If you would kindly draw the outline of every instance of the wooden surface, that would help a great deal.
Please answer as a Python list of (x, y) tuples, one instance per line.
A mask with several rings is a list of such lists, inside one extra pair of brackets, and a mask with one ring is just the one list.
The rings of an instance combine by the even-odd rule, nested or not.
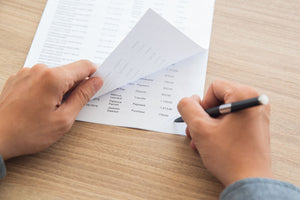
[[(7, 161), (8, 176), (0, 184), (0, 199), (41, 199), (45, 200), (74, 199), (187, 199), (217, 199), (223, 187), (216, 179), (212, 177), (204, 167), (198, 155), (189, 148), (189, 142), (185, 137), (139, 130), (87, 123), (76, 122), (69, 134), (50, 148), (40, 154), (17, 158)], [(300, 30), (300, 5), (299, 0), (253, 0), (249, 1), (239, 0), (216, 0), (215, 13), (206, 84), (206, 88), (213, 79), (222, 78), (254, 86), (262, 93), (269, 95), (272, 107), (271, 134), (273, 169), (275, 177), (284, 180), (300, 185)], [(40, 19), (46, 0), (32, 0), (28, 1), (14, 0), (0, 0), (0, 88), (2, 88), (7, 78), (18, 71), (23, 65)]]

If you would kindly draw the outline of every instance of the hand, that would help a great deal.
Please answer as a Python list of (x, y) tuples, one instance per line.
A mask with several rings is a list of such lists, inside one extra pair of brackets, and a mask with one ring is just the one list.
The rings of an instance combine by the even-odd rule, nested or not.
[[(26, 154), (30, 154), (38, 152), (48, 147), (68, 132), (74, 122), (76, 117), (81, 109), (88, 101), (102, 86), (102, 80), (99, 78), (87, 78), (96, 71), (95, 65), (88, 61), (83, 60), (57, 68), (49, 68), (45, 65), (39, 64), (31, 68), (23, 68), (17, 74), (10, 77), (3, 88), (0, 98), (0, 153), (5, 160), (14, 157)], [(67, 99), (62, 103), (63, 97), (69, 91)]]
[(183, 119), (187, 124), (187, 128), (186, 132), (187, 136), (191, 138), (191, 144), (192, 148), (198, 151), (202, 159), (204, 164), (211, 173), (215, 176), (226, 186), (244, 178), (257, 177), (272, 177), (271, 166), (270, 146), (269, 125), (270, 105), (258, 106), (222, 116), (218, 118), (212, 118), (206, 113), (204, 109), (214, 107), (224, 103), (229, 103), (259, 96), (258, 92), (252, 88), (244, 85), (235, 84), (225, 81), (219, 80), (212, 83), (202, 102), (198, 96), (182, 99), (178, 105), (178, 109)]

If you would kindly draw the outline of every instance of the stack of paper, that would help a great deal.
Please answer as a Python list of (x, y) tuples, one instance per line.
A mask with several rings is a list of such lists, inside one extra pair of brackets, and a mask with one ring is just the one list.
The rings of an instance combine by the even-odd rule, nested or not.
[[(115, 0), (87, 1), (54, 0), (48, 2), (24, 67), (30, 67), (37, 63), (45, 63), (51, 67), (61, 65), (81, 59), (89, 59), (94, 62), (102, 64), (94, 76), (101, 76), (104, 81), (103, 87), (78, 115), (77, 119), (84, 121), (122, 126), (145, 129), (169, 133), (184, 134), (185, 125), (172, 123), (179, 116), (176, 107), (179, 100), (185, 96), (196, 94), (203, 95), (214, 3), (214, 1), (182, 0), (176, 3), (172, 1), (156, 0), (127, 1)], [(175, 27), (151, 9), (146, 12), (147, 8), (152, 8), (169, 20)], [(136, 24), (137, 19), (141, 20)]]

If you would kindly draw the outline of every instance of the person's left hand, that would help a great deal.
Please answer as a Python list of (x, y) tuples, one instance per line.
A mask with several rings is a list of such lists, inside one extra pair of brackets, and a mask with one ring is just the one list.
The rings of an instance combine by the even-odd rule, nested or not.
[[(10, 77), (7, 81), (0, 96), (0, 153), (4, 160), (21, 155), (36, 153), (48, 147), (68, 132), (74, 122), (76, 117), (81, 109), (88, 101), (101, 87), (103, 83), (100, 78), (88, 78), (96, 71), (96, 67), (93, 63), (83, 60), (60, 67), (52, 68), (39, 64), (31, 68), (23, 68), (17, 74)], [(68, 91), (68, 98), (62, 103), (64, 96)]]

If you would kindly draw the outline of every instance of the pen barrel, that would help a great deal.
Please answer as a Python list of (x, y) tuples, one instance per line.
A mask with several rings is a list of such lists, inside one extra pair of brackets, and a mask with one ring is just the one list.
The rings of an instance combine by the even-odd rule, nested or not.
[[(249, 99), (244, 100), (237, 102), (220, 105), (221, 106), (210, 108), (205, 110), (210, 116), (216, 118), (221, 115), (226, 114), (237, 111), (241, 110), (255, 106), (262, 105), (266, 105), (268, 102), (268, 97), (265, 95), (261, 95), (261, 96)], [(181, 117), (177, 119), (176, 118), (175, 122), (184, 122), (182, 118)]]
[(210, 108), (205, 110), (210, 116), (215, 118), (221, 115), (219, 108), (220, 107), (212, 107), (214, 108)]
[(250, 99), (244, 100), (237, 102), (232, 103), (231, 110), (231, 112), (233, 112), (248, 108), (259, 105), (261, 105), (260, 101), (259, 101), (258, 97), (254, 97), (256, 98), (252, 98)]

